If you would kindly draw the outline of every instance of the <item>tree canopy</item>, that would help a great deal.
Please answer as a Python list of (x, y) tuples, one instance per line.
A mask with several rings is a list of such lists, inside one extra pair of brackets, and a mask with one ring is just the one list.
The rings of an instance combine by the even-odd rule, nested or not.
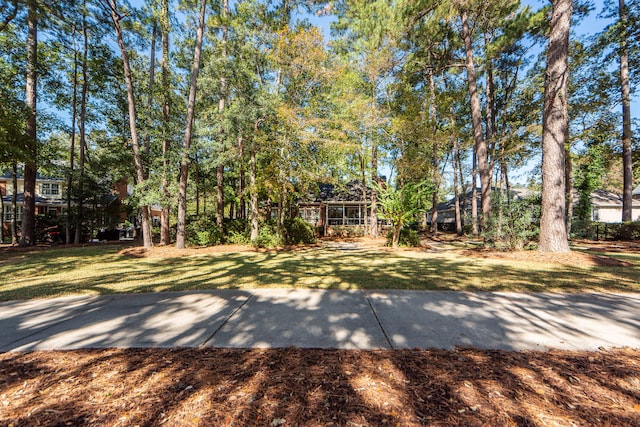
[[(553, 11), (560, 7), (560, 0), (536, 10), (518, 0), (338, 0), (334, 1), (270, 0), (157, 0), (121, 1), (72, 0), (51, 4), (37, 0), (1, 0), (0, 25), (0, 167), (10, 170), (15, 164), (27, 178), (41, 168), (66, 179), (66, 215), (67, 241), (91, 220), (87, 207), (96, 193), (107, 194), (121, 179), (136, 185), (127, 203), (143, 220), (144, 245), (152, 245), (151, 207), (162, 209), (161, 244), (172, 243), (171, 228), (177, 224), (178, 245), (183, 247), (186, 223), (207, 214), (223, 232), (230, 220), (246, 220), (254, 241), (273, 207), (276, 231), (281, 234), (288, 216), (296, 215), (295, 201), (318, 189), (318, 184), (359, 180), (363, 185), (371, 236), (378, 235), (376, 218), (391, 215), (393, 204), (408, 206), (418, 187), (430, 184), (430, 202), (421, 204), (419, 222), (432, 224), (432, 232), (437, 234), (438, 203), (455, 194), (473, 205), (470, 217), (463, 208), (457, 222), (474, 234), (500, 225), (502, 206), (515, 182), (540, 188), (545, 78), (555, 57), (547, 41), (553, 40)], [(568, 183), (563, 190), (570, 201), (573, 187), (583, 193), (605, 184), (626, 197), (631, 185), (638, 182), (637, 126), (632, 109), (640, 74), (640, 30), (637, 0), (593, 6), (575, 2), (566, 57), (566, 137), (560, 158), (551, 169)], [(575, 25), (584, 18), (607, 23), (577, 34)], [(581, 205), (579, 215), (583, 219), (589, 207)], [(563, 220), (571, 228), (571, 209)], [(519, 176), (526, 165), (532, 176)], [(26, 221), (22, 235), (30, 237)]]

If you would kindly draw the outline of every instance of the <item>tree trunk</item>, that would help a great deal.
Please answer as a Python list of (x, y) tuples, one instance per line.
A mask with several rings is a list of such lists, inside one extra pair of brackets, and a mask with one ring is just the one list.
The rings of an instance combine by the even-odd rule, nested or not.
[[(364, 219), (364, 227), (363, 236), (367, 236), (369, 231), (369, 218), (367, 206), (367, 196), (366, 173), (366, 169), (364, 156), (360, 154), (361, 177), (362, 187), (362, 199), (364, 206), (363, 221)], [(325, 218), (325, 221), (328, 221), (328, 218)]]
[(195, 111), (195, 107), (197, 83), (200, 67), (200, 60), (205, 23), (206, 9), (206, 0), (202, 0), (200, 8), (198, 26), (196, 36), (196, 43), (193, 61), (187, 112), (185, 132), (183, 143), (183, 150), (180, 165), (179, 193), (178, 202), (178, 217), (176, 247), (180, 249), (185, 248), (186, 203), (189, 161), (189, 154)]
[(195, 154), (195, 182), (195, 204), (196, 216), (199, 217), (200, 215), (200, 191), (201, 187), (200, 178), (200, 170), (199, 157), (197, 151)]
[[(144, 182), (144, 166), (142, 161), (136, 123), (137, 116), (135, 104), (135, 100), (132, 76), (129, 60), (129, 56), (123, 40), (120, 22), (122, 18), (118, 11), (116, 1), (118, 0), (109, 0), (109, 6), (111, 10), (111, 16), (116, 33), (117, 42), (120, 49), (123, 62), (125, 80), (127, 92), (129, 123), (137, 180), (139, 184)], [(143, 241), (144, 247), (151, 247), (152, 243), (149, 224), (148, 210), (146, 206), (141, 206), (142, 218), (142, 223)]]
[[(216, 205), (217, 209), (216, 222), (221, 231), (223, 229), (224, 219), (224, 165), (221, 159), (216, 168), (216, 176), (217, 180), (216, 193)], [(226, 104), (227, 90), (227, 82), (224, 67), (222, 68), (220, 80), (220, 96), (219, 106), (220, 120), (220, 132), (219, 136), (220, 150), (219, 157), (223, 159), (225, 148), (225, 137), (222, 124), (224, 123), (224, 112)], [(227, 61), (227, 47), (228, 27), (226, 22), (229, 7), (228, 0), (223, 0), (222, 15), (223, 24), (222, 27), (222, 54), (223, 60)]]
[(392, 238), (392, 246), (393, 248), (397, 248), (399, 246), (399, 242), (402, 225), (403, 224), (399, 224), (397, 225), (393, 225)]
[(553, 10), (547, 54), (547, 63), (545, 83), (543, 120), (542, 189), (542, 213), (540, 227), (539, 251), (544, 252), (569, 252), (569, 248), (565, 217), (565, 184), (564, 167), (565, 141), (568, 128), (567, 91), (568, 73), (568, 51), (571, 17), (573, 4), (571, 0), (554, 0), (553, 5)]
[(29, 149), (28, 158), (25, 163), (24, 170), (23, 212), (22, 217), (20, 246), (31, 246), (35, 244), (35, 229), (36, 213), (35, 198), (38, 148), (37, 137), (37, 67), (38, 63), (37, 54), (37, 39), (38, 9), (36, 0), (28, 0), (27, 5), (27, 24), (28, 28), (27, 45), (27, 64), (25, 100), (27, 109), (26, 134)]
[(469, 28), (466, 10), (461, 11), (462, 30), (462, 34), (464, 42), (466, 55), (466, 66), (470, 99), (470, 103), (474, 141), (477, 155), (477, 163), (479, 171), (481, 184), (481, 200), (482, 214), (480, 228), (485, 229), (491, 210), (491, 204), (490, 171), (488, 161), (488, 152), (486, 142), (483, 136), (482, 121), (482, 114), (476, 79), (471, 33)]
[[(371, 219), (370, 236), (373, 238), (377, 238), (379, 235), (378, 225), (377, 210), (377, 191), (374, 185), (371, 192)], [(379, 183), (378, 168), (378, 158), (377, 145), (372, 138), (372, 158), (371, 162), (372, 166), (372, 182)], [(366, 192), (366, 185), (365, 190)]]
[(77, 244), (81, 243), (82, 227), (84, 218), (83, 211), (83, 206), (84, 196), (83, 192), (84, 186), (84, 172), (86, 156), (86, 114), (88, 83), (87, 67), (88, 53), (88, 37), (86, 17), (86, 13), (83, 11), (83, 54), (81, 68), (82, 79), (81, 96), (79, 119), (79, 131), (80, 135), (79, 150), (79, 167), (78, 188), (76, 224), (74, 243)]
[[(457, 153), (457, 162), (459, 178), (459, 184), (463, 194), (465, 190), (466, 186), (464, 180), (462, 161), (460, 152), (460, 148), (458, 148)], [(460, 222), (463, 228), (465, 224), (464, 219), (464, 215), (463, 215), (465, 207), (464, 201), (468, 199), (464, 196), (463, 201), (461, 208)]]
[(251, 229), (250, 240), (252, 244), (256, 244), (259, 234), (259, 222), (258, 199), (256, 184), (256, 155), (255, 142), (251, 145), (250, 154), (249, 180), (250, 206), (250, 213)]
[(432, 159), (433, 175), (434, 191), (432, 197), (432, 206), (431, 231), (433, 236), (436, 236), (438, 231), (438, 222), (437, 224), (438, 214), (439, 186), (440, 185), (439, 164), (438, 141), (436, 137), (437, 127), (436, 122), (437, 118), (436, 114), (435, 85), (433, 74), (433, 69), (429, 67), (430, 105), (430, 117), (432, 128)]
[(472, 227), (472, 235), (476, 238), (479, 234), (478, 214), (477, 203), (477, 155), (475, 145), (472, 149), (472, 177), (471, 184), (472, 182), (471, 197), (471, 205)]
[(628, 20), (626, 8), (624, 0), (619, 0), (619, 12), (622, 35), (620, 41), (620, 65), (621, 85), (623, 124), (622, 144), (623, 146), (623, 205), (622, 222), (628, 222), (633, 220), (632, 213), (633, 172), (632, 149), (632, 135), (631, 122), (630, 99), (629, 72), (629, 64), (627, 40), (627, 30)]
[(570, 143), (565, 144), (565, 180), (566, 184), (565, 187), (566, 219), (566, 227), (568, 238), (570, 238), (572, 225), (573, 209), (573, 175), (571, 153), (570, 147)]
[(455, 221), (456, 233), (459, 237), (463, 235), (463, 231), (461, 217), (460, 201), (459, 192), (458, 174), (457, 165), (457, 160), (456, 160), (458, 148), (457, 147), (457, 137), (454, 141), (454, 155), (452, 160), (454, 172), (454, 197), (455, 217)]
[[(493, 66), (491, 58), (487, 58), (486, 73), (486, 141), (493, 146), (494, 138), (496, 131), (495, 97), (493, 69)], [(491, 41), (489, 34), (485, 32), (484, 36), (485, 46), (485, 52)]]
[(218, 226), (221, 230), (223, 226), (224, 216), (224, 164), (218, 164), (216, 168), (216, 222)]
[[(153, 125), (152, 122), (151, 113), (153, 109), (153, 88), (155, 84), (156, 41), (157, 37), (157, 24), (154, 17), (151, 40), (150, 53), (149, 80), (149, 84), (147, 98), (147, 105), (148, 109), (147, 116), (147, 125), (144, 150), (147, 163), (149, 159), (151, 145), (151, 137), (150, 132)], [(149, 179), (149, 168), (148, 164), (145, 164), (144, 173), (145, 171), (145, 179)]]
[(242, 219), (247, 219), (246, 213), (245, 180), (245, 169), (244, 162), (245, 154), (244, 139), (241, 135), (238, 138), (239, 155), (240, 159), (239, 166), (239, 186), (238, 190), (239, 194), (239, 217)]
[(65, 239), (65, 244), (71, 244), (72, 242), (71, 232), (72, 208), (72, 191), (75, 156), (76, 125), (77, 117), (77, 97), (78, 75), (78, 53), (75, 44), (75, 29), (73, 36), (74, 40), (74, 69), (73, 74), (72, 113), (72, 121), (71, 138), (69, 156), (69, 169), (67, 178), (66, 199)]
[[(151, 113), (153, 109), (153, 88), (155, 84), (155, 73), (156, 51), (157, 27), (157, 23), (154, 16), (152, 32), (150, 51), (149, 83), (147, 104), (148, 108), (147, 117), (147, 125), (144, 149), (143, 167), (145, 180), (149, 178), (150, 169), (149, 164), (150, 160), (151, 138), (150, 132), (152, 125)], [(147, 210), (147, 215), (148, 219), (147, 224), (148, 229), (147, 234), (152, 237), (152, 223), (151, 206), (144, 206)]]
[(12, 181), (13, 189), (11, 201), (12, 217), (11, 226), (12, 246), (18, 245), (18, 235), (17, 212), (18, 214), (17, 197), (18, 186), (17, 177), (17, 163), (13, 163), (12, 172)]
[(163, 118), (162, 167), (161, 190), (163, 202), (160, 223), (160, 245), (168, 245), (171, 243), (170, 225), (170, 205), (169, 200), (170, 196), (168, 188), (169, 162), (168, 155), (170, 147), (169, 144), (169, 133), (171, 132), (170, 115), (170, 103), (169, 60), (169, 0), (162, 0), (161, 11), (161, 33), (162, 55), (162, 82), (163, 104)]
[[(455, 218), (456, 234), (461, 237), (463, 233), (460, 206), (458, 172), (459, 151), (458, 148), (458, 138), (455, 134), (452, 139), (453, 145), (452, 161), (454, 184), (454, 196)], [(454, 114), (453, 105), (450, 108), (450, 118), (452, 129), (456, 128), (455, 116)]]

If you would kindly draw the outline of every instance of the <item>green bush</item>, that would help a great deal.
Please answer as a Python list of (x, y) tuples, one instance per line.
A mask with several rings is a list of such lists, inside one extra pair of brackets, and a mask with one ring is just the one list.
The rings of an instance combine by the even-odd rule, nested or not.
[(331, 226), (331, 230), (330, 235), (334, 237), (352, 238), (357, 237), (364, 237), (364, 227), (360, 226)]
[(615, 240), (625, 241), (640, 240), (640, 222), (626, 222), (618, 225), (618, 228), (614, 235)]
[[(421, 246), (419, 235), (418, 231), (408, 228), (402, 228), (400, 231), (399, 242), (399, 246), (404, 247), (417, 247)], [(386, 246), (392, 246), (393, 230), (389, 229), (386, 236)]]
[(571, 233), (572, 237), (593, 240), (612, 240), (627, 241), (640, 240), (640, 222), (614, 223), (605, 223), (579, 220), (578, 218), (573, 220)]
[(583, 220), (574, 218), (571, 225), (571, 237), (575, 238), (584, 239), (595, 240), (597, 235), (596, 230), (596, 223), (588, 220)]
[(260, 224), (259, 229), (259, 234), (257, 240), (251, 243), (256, 247), (271, 248), (282, 245), (283, 243), (282, 237), (278, 235), (277, 231), (277, 227), (274, 221), (267, 221)]
[[(486, 229), (483, 233), (484, 238), (489, 242), (508, 250), (521, 250), (527, 246), (530, 242), (537, 240), (539, 233), (539, 227), (541, 200), (539, 196), (520, 200), (504, 200), (499, 197), (495, 197), (491, 212)], [(500, 221), (499, 214), (500, 205), (502, 205), (502, 221)]]
[(248, 220), (244, 219), (233, 219), (231, 220), (225, 220), (225, 241), (229, 243), (236, 244), (250, 244), (250, 225)]
[(313, 227), (302, 218), (298, 217), (293, 217), (295, 218), (285, 220), (284, 224), (285, 242), (288, 244), (306, 244), (315, 243), (316, 239), (314, 234)]
[(186, 225), (186, 240), (189, 245), (204, 246), (211, 246), (223, 243), (224, 237), (215, 221), (215, 217), (211, 216), (202, 216), (191, 220)]

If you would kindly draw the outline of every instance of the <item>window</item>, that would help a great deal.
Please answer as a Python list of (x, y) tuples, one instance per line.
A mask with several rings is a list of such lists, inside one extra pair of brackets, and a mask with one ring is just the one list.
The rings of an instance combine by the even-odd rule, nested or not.
[(300, 216), (307, 222), (313, 225), (317, 223), (320, 219), (320, 212), (319, 208), (313, 207), (304, 207), (300, 209)]
[(55, 183), (42, 183), (41, 186), (41, 195), (46, 196), (58, 196), (60, 195), (60, 191), (59, 184)]
[(341, 206), (330, 206), (328, 209), (328, 225), (343, 225), (344, 218), (343, 217), (343, 207)]
[[(11, 206), (12, 205), (5, 204), (4, 207), (4, 214), (3, 221), (6, 222), (11, 222), (13, 218), (13, 210)], [(17, 222), (20, 223), (22, 218), (22, 206), (18, 206), (17, 209)]]
[(347, 225), (361, 225), (362, 221), (361, 222), (360, 212), (361, 210), (359, 206), (348, 206), (344, 209), (346, 210)]

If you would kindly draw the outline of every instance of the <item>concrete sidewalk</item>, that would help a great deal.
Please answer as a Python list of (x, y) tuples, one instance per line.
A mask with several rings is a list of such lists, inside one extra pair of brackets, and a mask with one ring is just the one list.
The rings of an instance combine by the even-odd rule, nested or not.
[(640, 294), (543, 294), (410, 291), (334, 291), (291, 289), (261, 289), (257, 290), (231, 290), (76, 297), (0, 303), (0, 351), (12, 351), (114, 347), (297, 347), (361, 349), (418, 348), (452, 348), (456, 346), (472, 346), (488, 349), (545, 349), (594, 350), (600, 347), (640, 347)]

